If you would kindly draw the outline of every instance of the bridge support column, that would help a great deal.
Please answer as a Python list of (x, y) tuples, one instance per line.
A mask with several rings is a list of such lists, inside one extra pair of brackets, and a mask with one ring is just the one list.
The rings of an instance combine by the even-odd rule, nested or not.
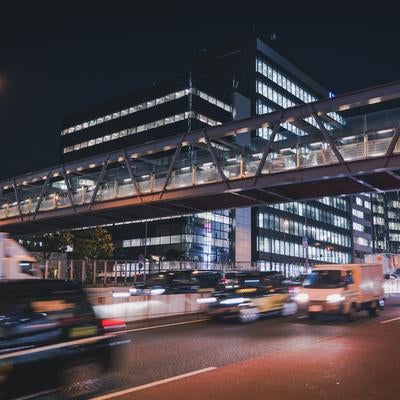
[(71, 260), (70, 269), (69, 279), (72, 280), (73, 280), (74, 274), (74, 262), (75, 261)]
[(97, 265), (96, 260), (94, 260), (92, 266), (92, 283), (94, 287), (96, 285), (96, 281)]
[(82, 261), (81, 276), (81, 280), (82, 284), (85, 283), (86, 277), (86, 267), (85, 260)]
[(103, 283), (105, 287), (107, 284), (107, 260), (105, 260), (104, 262), (104, 266), (103, 275), (104, 273), (103, 279)]
[(192, 185), (195, 186), (196, 184), (196, 166), (194, 165), (192, 165)]

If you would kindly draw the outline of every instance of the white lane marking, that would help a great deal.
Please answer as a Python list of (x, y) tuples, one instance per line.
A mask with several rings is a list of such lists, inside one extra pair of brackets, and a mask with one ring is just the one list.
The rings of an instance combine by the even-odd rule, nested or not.
[(390, 320), (381, 321), (380, 323), (383, 324), (398, 320), (400, 320), (400, 317), (395, 317), (397, 318), (388, 319)]
[(308, 317), (306, 316), (301, 316), (297, 317), (299, 319), (303, 319)]
[(153, 382), (139, 386), (116, 392), (90, 399), (93, 400), (104, 400), (113, 398), (121, 396), (152, 387), (161, 385), (170, 382), (186, 378), (192, 376), (211, 371), (216, 369), (216, 367), (209, 367), (187, 373), (180, 375)]
[(203, 319), (194, 320), (188, 321), (175, 323), (171, 323), (169, 324), (152, 326), (148, 327), (138, 328), (126, 330), (115, 332), (116, 334), (120, 334), (133, 332), (149, 330), (162, 328), (167, 327), (183, 325), (188, 324), (196, 323), (206, 321), (209, 319), (205, 318)]

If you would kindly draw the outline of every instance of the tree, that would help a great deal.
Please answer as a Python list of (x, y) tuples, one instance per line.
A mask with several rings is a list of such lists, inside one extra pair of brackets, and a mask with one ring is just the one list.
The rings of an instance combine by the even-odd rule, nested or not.
[(166, 256), (166, 260), (171, 261), (177, 261), (182, 259), (183, 257), (183, 252), (173, 248), (171, 248), (167, 251)]
[(50, 258), (51, 253), (61, 253), (65, 252), (68, 246), (72, 245), (73, 239), (73, 234), (69, 231), (60, 231), (62, 232), (51, 233), (47, 233), (34, 235), (27, 246), (29, 251), (33, 252), (37, 252), (41, 254), (43, 260), (46, 260)]
[(113, 243), (111, 234), (105, 228), (96, 228), (84, 230), (74, 232), (73, 245), (73, 251), (75, 258), (81, 258), (86, 260), (105, 259), (110, 257), (114, 254), (115, 247)]

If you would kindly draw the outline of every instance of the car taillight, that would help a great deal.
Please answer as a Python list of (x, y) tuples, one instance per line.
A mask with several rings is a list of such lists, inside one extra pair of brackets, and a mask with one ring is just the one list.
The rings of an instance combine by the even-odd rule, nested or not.
[(126, 326), (126, 324), (124, 320), (120, 319), (102, 319), (101, 322), (102, 328), (103, 328), (105, 332), (109, 332), (114, 331), (120, 329), (124, 329)]

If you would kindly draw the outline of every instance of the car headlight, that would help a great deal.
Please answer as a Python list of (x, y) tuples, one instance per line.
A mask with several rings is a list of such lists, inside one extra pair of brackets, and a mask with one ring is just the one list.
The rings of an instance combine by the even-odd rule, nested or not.
[(125, 298), (130, 296), (130, 293), (128, 292), (112, 292), (112, 297), (115, 298)]
[(309, 301), (309, 295), (306, 293), (298, 293), (294, 298), (294, 300), (300, 303), (305, 303)]
[(159, 289), (151, 289), (150, 294), (153, 295), (160, 295), (165, 293), (165, 289), (161, 288)]
[(195, 301), (199, 304), (207, 304), (216, 302), (218, 300), (214, 297), (206, 297), (204, 298), (200, 298)]
[(345, 297), (340, 294), (331, 294), (327, 296), (326, 301), (329, 303), (337, 303), (341, 302), (345, 300)]
[(243, 303), (249, 301), (249, 299), (248, 298), (239, 297), (235, 298), (227, 299), (220, 301), (220, 304), (227, 305), (238, 304)]

